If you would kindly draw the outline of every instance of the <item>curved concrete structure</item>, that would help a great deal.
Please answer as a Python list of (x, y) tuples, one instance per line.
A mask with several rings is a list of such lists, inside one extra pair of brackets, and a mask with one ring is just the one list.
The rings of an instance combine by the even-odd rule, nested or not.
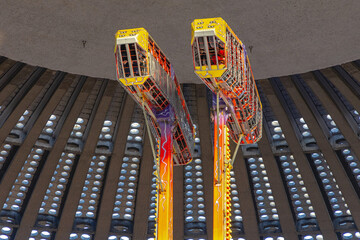
[(113, 53), (115, 31), (119, 29), (145, 27), (159, 44), (173, 64), (180, 82), (199, 82), (193, 72), (190, 44), (190, 24), (193, 19), (220, 16), (224, 18), (248, 48), (251, 63), (257, 79), (294, 74), (327, 67), (358, 59), (360, 55), (359, 41), (360, 37), (360, 17), (358, 13), (360, 2), (355, 0), (349, 1), (297, 1), (240, 1), (233, 0), (225, 2), (212, 0), (204, 1), (156, 1), (152, 0), (128, 1), (116, 1), (110, 0), (105, 3), (93, 0), (85, 0), (74, 1), (56, 0), (45, 3), (39, 0), (23, 1), (2, 1), (0, 19), (0, 55), (30, 64), (89, 76), (115, 79), (115, 65)]
[[(128, 240), (133, 239), (154, 240), (156, 188), (151, 147), (141, 109), (116, 81), (86, 77), (24, 64), (0, 56), (0, 240), (44, 239), (51, 240)], [(360, 238), (360, 170), (360, 59), (349, 63), (302, 74), (260, 80), (256, 82), (263, 107), (263, 137), (256, 145), (245, 145), (239, 149), (231, 176), (231, 226), (233, 239), (312, 240), (354, 240)], [(213, 147), (210, 103), (213, 97), (208, 94), (204, 84), (183, 84), (184, 97), (194, 124), (196, 132), (194, 160), (184, 167), (174, 167), (174, 239), (198, 240), (205, 239), (216, 239), (213, 235)], [(236, 144), (230, 144), (232, 154)]]

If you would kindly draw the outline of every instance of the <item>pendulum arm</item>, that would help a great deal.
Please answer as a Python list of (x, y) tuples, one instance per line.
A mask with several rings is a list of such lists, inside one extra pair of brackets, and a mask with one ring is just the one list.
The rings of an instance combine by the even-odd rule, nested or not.
[[(163, 52), (149, 34), (144, 28), (118, 30), (116, 35), (115, 54), (117, 78), (126, 91), (142, 108), (155, 164), (156, 168), (156, 182), (157, 186), (156, 203), (156, 212), (155, 235), (155, 239), (173, 240), (173, 165), (186, 165), (192, 160), (195, 147), (194, 137), (195, 133), (192, 121), (178, 81), (173, 68)], [(158, 151), (156, 154), (151, 132), (155, 135)]]
[(214, 119), (214, 172), (213, 183), (214, 187), (213, 196), (213, 239), (230, 239), (231, 235), (230, 224), (230, 193), (229, 188), (230, 174), (229, 155), (230, 157), (229, 140), (229, 136), (227, 126), (226, 127), (227, 114), (225, 110), (217, 111), (217, 115)]
[[(229, 132), (226, 124), (227, 122), (228, 114), (223, 106), (220, 111), (219, 102), (219, 93), (217, 90), (216, 99), (216, 117), (214, 117), (214, 168), (213, 183), (214, 187), (213, 196), (213, 235), (214, 239), (222, 239), (231, 240), (231, 222), (230, 218), (231, 214), (230, 179), (230, 171), (232, 167), (230, 159), (229, 136)], [(237, 151), (239, 143), (236, 150)]]
[[(214, 168), (213, 183), (214, 187), (213, 200), (213, 239), (231, 239), (231, 229), (230, 218), (231, 214), (230, 179), (230, 172), (233, 166), (239, 148), (241, 144), (252, 144), (257, 142), (261, 139), (262, 133), (262, 107), (256, 87), (249, 60), (246, 53), (245, 47), (228, 25), (222, 18), (195, 19), (192, 24), (192, 37), (191, 41), (193, 56), (194, 71), (214, 94), (212, 101), (214, 128)], [(232, 158), (230, 160), (229, 140), (229, 134), (237, 144)], [(214, 49), (210, 49), (208, 43), (213, 43)], [(206, 63), (202, 63), (205, 59)]]
[(173, 239), (173, 173), (172, 144), (171, 124), (167, 120), (159, 121), (159, 125), (161, 133), (160, 143), (158, 146), (160, 152), (160, 156), (158, 157), (155, 152), (154, 145), (151, 136), (150, 128), (148, 124), (147, 116), (145, 112), (144, 101), (142, 105), (145, 120), (152, 150), (155, 164), (156, 168), (157, 182), (156, 221), (156, 226), (155, 235), (157, 240), (164, 239)]
[[(213, 129), (216, 129), (216, 135), (215, 133), (216, 137), (217, 135), (216, 142), (214, 140), (214, 143), (216, 143), (216, 146), (220, 146), (220, 139), (219, 134), (220, 120), (219, 103), (219, 89), (216, 89), (216, 118), (218, 125), (218, 126)], [(217, 158), (217, 160), (215, 161), (213, 161), (217, 163), (217, 169), (220, 169), (221, 161), (221, 157), (220, 159), (221, 152), (218, 150), (216, 154)], [(220, 183), (221, 179), (220, 180), (221, 175), (221, 171), (217, 171), (217, 182)]]
[(160, 147), (159, 168), (159, 179), (162, 189), (158, 185), (157, 202), (157, 215), (156, 222), (157, 220), (155, 236), (157, 240), (168, 239), (170, 240), (173, 239), (173, 158), (172, 154), (173, 145), (172, 140), (171, 125), (168, 120), (159, 121), (159, 125), (161, 133)]

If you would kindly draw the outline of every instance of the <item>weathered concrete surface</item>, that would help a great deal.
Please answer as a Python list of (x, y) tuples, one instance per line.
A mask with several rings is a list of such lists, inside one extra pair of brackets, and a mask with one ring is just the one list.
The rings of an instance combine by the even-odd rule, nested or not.
[(255, 77), (258, 79), (304, 72), (350, 61), (360, 58), (360, 0), (341, 1), (329, 0), (309, 0), (265, 1), (257, 0), (247, 1), (233, 0), (227, 1), (205, 0), (169, 0), (165, 1), (155, 0), (108, 0), (104, 1), (86, 0), (57, 0), (49, 1), (1, 0), (0, 5), (0, 55), (31, 64), (78, 74), (115, 79), (115, 64), (113, 53), (115, 32), (119, 29), (145, 27), (158, 43), (173, 64), (180, 82), (200, 82), (193, 72), (190, 39), (191, 33), (190, 24), (194, 18), (216, 17), (220, 16), (226, 20), (246, 46), (253, 46), (252, 53), (248, 50)]

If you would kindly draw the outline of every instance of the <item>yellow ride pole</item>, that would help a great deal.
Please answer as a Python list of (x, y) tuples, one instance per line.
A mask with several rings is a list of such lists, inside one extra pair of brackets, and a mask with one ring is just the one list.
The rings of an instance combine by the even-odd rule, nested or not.
[(213, 181), (214, 185), (213, 196), (213, 239), (231, 239), (231, 234), (230, 213), (231, 207), (230, 200), (231, 202), (230, 193), (230, 171), (231, 167), (229, 163), (230, 150), (228, 144), (229, 146), (229, 139), (228, 130), (226, 124), (226, 113), (223, 111), (217, 113), (218, 117), (214, 117), (214, 174)]
[(160, 153), (159, 162), (160, 169), (158, 178), (161, 183), (162, 189), (160, 187), (160, 183), (158, 183), (157, 192), (158, 190), (157, 199), (157, 206), (156, 227), (155, 236), (157, 240), (173, 240), (173, 165), (172, 146), (173, 148), (171, 129), (171, 124), (166, 120), (164, 121), (160, 121), (159, 125), (161, 133), (160, 148)]

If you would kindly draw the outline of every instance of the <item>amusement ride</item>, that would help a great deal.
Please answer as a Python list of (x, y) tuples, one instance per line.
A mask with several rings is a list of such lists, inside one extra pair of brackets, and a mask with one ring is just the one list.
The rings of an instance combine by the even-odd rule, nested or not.
[[(119, 30), (116, 34), (116, 39), (115, 54), (117, 75), (118, 79), (125, 89), (142, 108), (143, 110), (156, 168), (155, 174), (157, 178), (156, 215), (156, 222), (155, 235), (156, 239), (173, 239), (173, 165), (185, 165), (191, 161), (195, 143), (194, 138), (195, 130), (180, 87), (172, 66), (169, 61), (149, 34), (144, 28), (135, 28), (137, 29)], [(156, 151), (151, 136), (152, 131), (157, 143)]]
[[(253, 144), (260, 140), (262, 135), (262, 107), (245, 47), (235, 34), (222, 18), (209, 18), (207, 19), (195, 19), (191, 25), (192, 29), (191, 42), (195, 74), (201, 79), (212, 92), (212, 99), (211, 118), (214, 129), (213, 139), (214, 147), (213, 205), (213, 239), (231, 239), (231, 220), (230, 173), (240, 144)], [(157, 182), (155, 239), (173, 239), (173, 166), (188, 164), (192, 159), (194, 148), (194, 140), (195, 130), (180, 87), (171, 64), (164, 54), (149, 34), (143, 27), (134, 29), (120, 30), (116, 33), (115, 55), (117, 78), (124, 88), (138, 104), (142, 107), (155, 163)], [(237, 144), (232, 158), (230, 160), (230, 138)], [(156, 147), (151, 137), (151, 131), (156, 140)]]
[[(191, 41), (195, 74), (200, 78), (213, 93), (212, 104), (212, 112), (211, 116), (214, 128), (214, 153), (213, 200), (213, 239), (231, 239), (231, 221), (230, 217), (231, 209), (230, 184), (230, 173), (240, 144), (253, 144), (260, 140), (262, 135), (262, 107), (249, 61), (244, 44), (239, 39), (232, 30), (222, 18), (210, 18), (206, 19), (197, 19), (192, 22), (192, 36)], [(231, 160), (230, 157), (229, 136), (237, 145)]]

